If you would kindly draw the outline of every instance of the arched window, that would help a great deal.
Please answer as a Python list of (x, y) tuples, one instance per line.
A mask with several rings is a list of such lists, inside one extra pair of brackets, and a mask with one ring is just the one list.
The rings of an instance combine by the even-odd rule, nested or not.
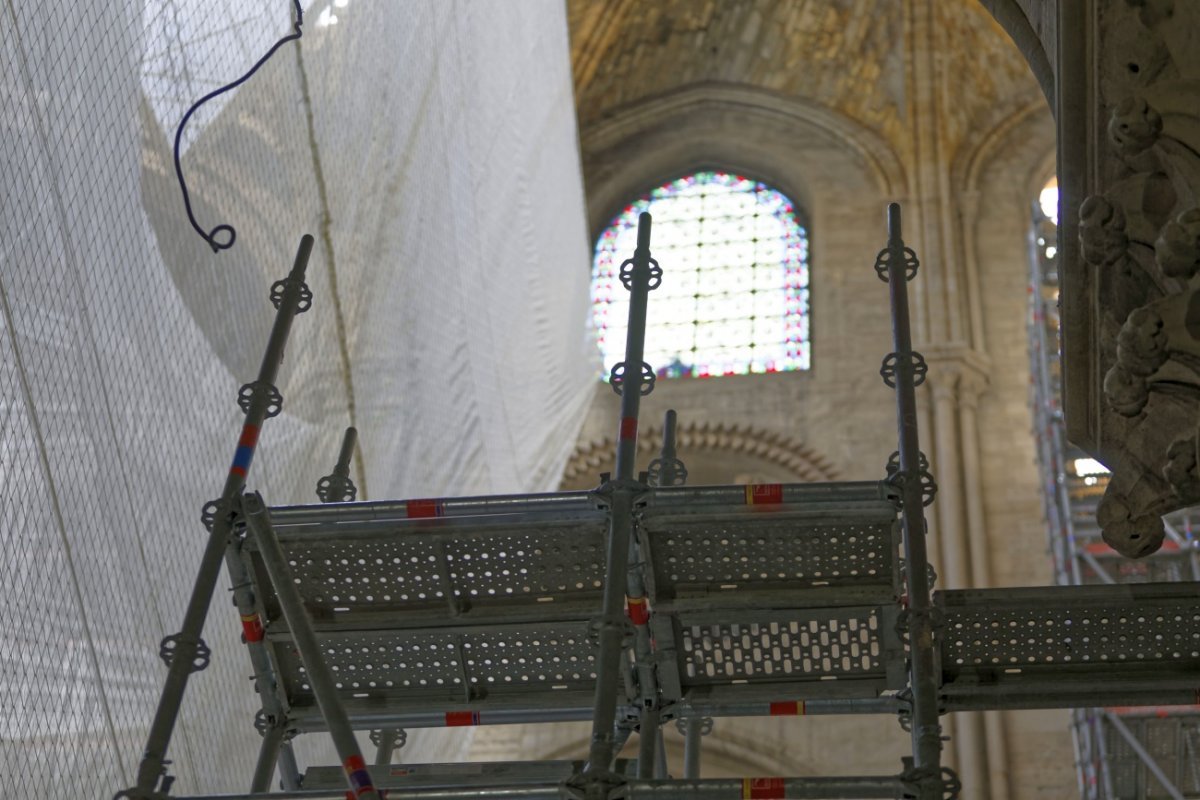
[(790, 199), (764, 183), (724, 172), (697, 172), (666, 183), (630, 203), (601, 233), (595, 251), (592, 286), (593, 320), (606, 367), (623, 360), (628, 314), (628, 295), (617, 277), (621, 263), (635, 250), (638, 215), (645, 210), (653, 215), (651, 252), (664, 270), (662, 285), (650, 294), (645, 359), (661, 377), (738, 375), (808, 369), (810, 364), (808, 289), (808, 238)]

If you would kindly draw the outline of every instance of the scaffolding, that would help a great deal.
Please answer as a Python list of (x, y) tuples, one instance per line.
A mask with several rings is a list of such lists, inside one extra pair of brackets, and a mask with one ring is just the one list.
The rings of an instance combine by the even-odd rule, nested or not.
[[(1091, 586), (1140, 591), (1144, 584), (1180, 584), (1195, 587), (1200, 579), (1200, 542), (1196, 537), (1197, 509), (1185, 509), (1163, 518), (1167, 536), (1159, 552), (1137, 561), (1126, 560), (1103, 542), (1095, 511), (1108, 483), (1108, 470), (1067, 441), (1061, 406), (1061, 371), (1059, 342), (1057, 237), (1056, 224), (1035, 203), (1029, 247), (1031, 265), (1029, 331), (1032, 378), (1031, 395), (1049, 545), (1058, 586)], [(1080, 795), (1083, 800), (1133, 800), (1137, 798), (1200, 798), (1200, 696), (1189, 705), (1159, 706), (1148, 700), (1144, 705), (1111, 701), (1073, 711), (1072, 730)], [(1193, 627), (1190, 649), (1200, 647)]]
[[(357, 503), (348, 468), (355, 432), (348, 430), (335, 470), (318, 484), (319, 505), (272, 507), (245, 486), (261, 426), (282, 407), (274, 379), (291, 321), (313, 301), (303, 281), (312, 238), (304, 238), (291, 274), (271, 289), (278, 314), (258, 378), (239, 393), (246, 419), (223, 494), (203, 509), (209, 539), (181, 631), (164, 640), (161, 653), (170, 670), (134, 786), (116, 795), (127, 800), (163, 800), (171, 791), (166, 755), (186, 683), (210, 658), (200, 634), (222, 561), (230, 573), (262, 708), (255, 722), (263, 741), (248, 793), (233, 798), (562, 798), (900, 798), (942, 800), (959, 797), (960, 781), (941, 762), (940, 714), (960, 710), (1195, 704), (1200, 622), (1194, 584), (1086, 585), (933, 592), (924, 511), (937, 489), (919, 448), (915, 392), (928, 368), (910, 341), (907, 289), (920, 264), (901, 238), (900, 208), (888, 208), (888, 241), (873, 267), (890, 294), (894, 344), (879, 373), (896, 395), (898, 443), (881, 481), (690, 487), (674, 448), (674, 414), (668, 414), (663, 452), (641, 473), (635, 463), (640, 398), (654, 389), (655, 372), (642, 358), (648, 295), (666, 278), (650, 251), (650, 215), (641, 216), (636, 250), (619, 272), (631, 299), (625, 360), (612, 368), (610, 383), (621, 399), (615, 471), (595, 491)], [(892, 713), (911, 737), (912, 752), (890, 776), (700, 778), (701, 737), (715, 717)], [(591, 745), (585, 761), (386, 766), (407, 728), (548, 722), (590, 720)], [(290, 744), (294, 735), (328, 732), (342, 763), (300, 771)], [(671, 722), (686, 732), (684, 776), (668, 776), (660, 729)], [(368, 730), (377, 750), (369, 767), (354, 732)], [(634, 733), (639, 738), (636, 761), (616, 757)], [(277, 770), (283, 791), (268, 791)]]

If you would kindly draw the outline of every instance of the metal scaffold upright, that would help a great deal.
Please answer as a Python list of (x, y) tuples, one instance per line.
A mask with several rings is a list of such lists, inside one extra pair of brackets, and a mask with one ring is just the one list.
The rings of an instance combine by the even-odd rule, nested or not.
[[(313, 301), (302, 279), (312, 240), (305, 236), (292, 273), (271, 290), (278, 312), (258, 379), (240, 392), (247, 417), (223, 494), (203, 511), (210, 535), (182, 630), (162, 644), (169, 672), (135, 786), (116, 795), (127, 800), (165, 800), (173, 789), (166, 754), (188, 679), (210, 656), (200, 637), (222, 559), (229, 571), (262, 706), (256, 721), (263, 745), (246, 794), (190, 795), (187, 800), (285, 800), (289, 798), (585, 800), (849, 799), (952, 800), (959, 797), (959, 779), (941, 763), (941, 713), (963, 710), (1192, 704), (1200, 662), (1195, 584), (1036, 587), (932, 592), (924, 509), (937, 490), (919, 447), (915, 390), (928, 370), (910, 337), (907, 286), (920, 265), (901, 237), (900, 208), (888, 208), (888, 239), (874, 266), (892, 301), (893, 347), (879, 372), (896, 397), (898, 445), (883, 480), (833, 483), (691, 486), (676, 450), (674, 411), (667, 413), (661, 454), (639, 473), (636, 458), (640, 400), (654, 388), (656, 373), (643, 359), (649, 295), (670, 274), (651, 257), (651, 216), (641, 215), (636, 250), (620, 271), (631, 298), (625, 357), (608, 376), (621, 399), (615, 470), (593, 491), (359, 502), (348, 472), (357, 432), (347, 429), (333, 472), (317, 482), (318, 504), (271, 507), (245, 484), (261, 424), (283, 406), (274, 382), (291, 320)], [(891, 776), (701, 778), (702, 740), (719, 717), (891, 714), (911, 736), (912, 753)], [(411, 729), (587, 720), (593, 725), (586, 759), (387, 767)], [(293, 736), (328, 732), (341, 763), (301, 770), (291, 746)], [(660, 738), (665, 724), (675, 724), (686, 737), (682, 777), (674, 777)], [(371, 732), (375, 764), (367, 765), (355, 732)], [(621, 758), (623, 747), (637, 733), (637, 759)], [(1099, 635), (1079, 638), (1072, 632), (1089, 626)], [(268, 791), (277, 771), (282, 791)]]
[(910, 682), (906, 694), (911, 703), (911, 725), (914, 764), (904, 773), (919, 800), (939, 800), (948, 793), (957, 797), (957, 778), (940, 764), (941, 734), (938, 705), (938, 667), (934, 638), (937, 633), (929, 577), (924, 506), (933, 499), (933, 482), (920, 449), (915, 388), (926, 379), (927, 366), (923, 357), (912, 348), (907, 285), (916, 275), (920, 265), (915, 253), (903, 243), (900, 205), (893, 203), (888, 206), (888, 243), (877, 259), (875, 269), (880, 278), (888, 283), (892, 319), (894, 350), (884, 360), (881, 373), (886, 384), (896, 390), (898, 441), (898, 468), (890, 477), (901, 493), (901, 514), (905, 557), (904, 572), (907, 606), (901, 613), (898, 624), (908, 640)]

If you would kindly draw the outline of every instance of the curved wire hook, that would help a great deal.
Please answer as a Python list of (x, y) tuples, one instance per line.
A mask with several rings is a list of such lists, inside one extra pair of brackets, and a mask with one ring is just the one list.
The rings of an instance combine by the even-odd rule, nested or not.
[[(299, 0), (293, 0), (296, 15), (292, 33), (281, 38), (240, 78), (209, 93), (193, 104), (182, 118), (176, 132), (174, 144), (174, 164), (189, 221), (198, 234), (208, 243), (214, 253), (232, 247), (236, 239), (236, 231), (231, 225), (220, 224), (207, 233), (199, 224), (194, 214), (186, 182), (181, 165), (180, 146), (184, 129), (192, 115), (206, 102), (243, 84), (250, 78), (286, 43), (300, 39), (302, 35), (303, 13)], [(224, 233), (228, 233), (228, 240), (218, 239)]]

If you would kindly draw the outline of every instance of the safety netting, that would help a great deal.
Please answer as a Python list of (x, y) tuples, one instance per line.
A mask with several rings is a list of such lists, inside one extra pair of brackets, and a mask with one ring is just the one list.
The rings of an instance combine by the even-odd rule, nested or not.
[[(352, 474), (366, 498), (551, 490), (573, 443), (599, 367), (586, 331), (589, 264), (564, 8), (559, 1), (308, 0), (302, 41), (285, 45), (247, 83), (199, 109), (181, 139), (182, 162), (197, 219), (205, 231), (226, 223), (238, 231), (234, 247), (216, 254), (189, 224), (173, 167), (175, 125), (194, 100), (241, 75), (293, 26), (289, 0), (119, 0), (110, 3), (16, 0), (0, 7), (0, 509), (0, 796), (108, 796), (130, 785), (166, 670), (157, 655), (161, 636), (177, 631), (205, 538), (198, 510), (219, 493), (240, 428), (237, 388), (255, 377), (273, 315), (266, 289), (288, 271), (302, 233), (317, 237), (308, 276), (315, 304), (295, 322), (280, 379), (285, 411), (266, 424), (249, 482), (273, 504), (315, 501), (314, 483), (332, 467), (344, 426), (358, 425), (362, 457)], [(204, 632), (214, 663), (194, 677), (169, 756), (182, 791), (246, 790), (259, 739), (251, 724), (257, 702), (224, 577)], [(467, 741), (458, 730), (453, 738), (414, 732), (404, 756), (418, 760), (452, 758)], [(309, 735), (299, 739), (301, 764), (335, 763)]]

